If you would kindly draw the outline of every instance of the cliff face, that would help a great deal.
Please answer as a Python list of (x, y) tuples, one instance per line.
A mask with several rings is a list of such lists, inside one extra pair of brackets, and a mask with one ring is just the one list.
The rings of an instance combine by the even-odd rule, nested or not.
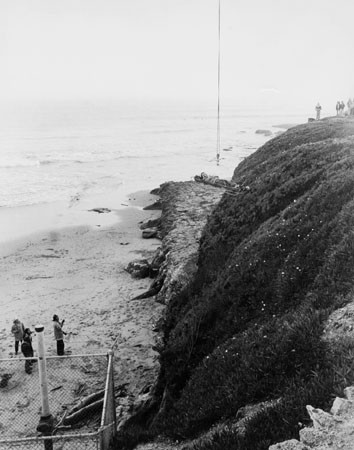
[(164, 261), (161, 267), (157, 281), (163, 284), (155, 300), (164, 304), (168, 305), (173, 297), (178, 296), (181, 292), (193, 279), (197, 270), (198, 249), (202, 231), (209, 215), (222, 196), (223, 190), (215, 187), (193, 182), (170, 182), (162, 185), (156, 192), (161, 198), (162, 212), (160, 230), (162, 238), (162, 251), (164, 255)]
[(342, 345), (339, 340), (331, 341), (322, 338), (328, 315), (352, 299), (354, 275), (354, 120), (335, 118), (294, 127), (266, 144), (237, 167), (233, 176), (233, 182), (250, 189), (227, 189), (207, 221), (200, 242), (197, 270), (188, 288), (173, 297), (167, 306), (165, 325), (165, 346), (161, 353), (161, 374), (158, 389), (163, 400), (158, 411), (150, 421), (150, 431), (180, 438), (197, 438), (184, 449), (265, 449), (273, 443), (290, 438), (298, 438), (301, 423), (307, 423), (306, 403), (323, 408), (329, 407), (332, 394), (340, 395), (343, 388), (354, 382), (354, 369), (342, 353), (352, 349), (351, 342)]

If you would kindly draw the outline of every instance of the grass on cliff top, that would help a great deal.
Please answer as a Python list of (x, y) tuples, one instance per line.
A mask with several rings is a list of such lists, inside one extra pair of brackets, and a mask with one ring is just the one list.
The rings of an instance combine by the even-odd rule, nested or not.
[[(300, 424), (308, 421), (305, 404), (327, 407), (332, 395), (354, 380), (354, 364), (343, 355), (354, 344), (332, 346), (321, 338), (324, 322), (330, 312), (352, 298), (354, 277), (354, 121), (349, 119), (333, 119), (295, 127), (269, 142), (248, 158), (234, 171), (234, 181), (250, 186), (250, 190), (233, 195), (226, 193), (208, 221), (200, 245), (199, 270), (193, 287), (168, 306), (166, 326), (166, 346), (161, 358), (161, 385), (165, 390), (163, 407), (153, 422), (153, 431), (180, 438), (200, 438), (185, 447), (189, 450), (223, 449), (262, 450), (277, 441), (298, 436)], [(246, 429), (241, 432), (237, 425), (237, 414), (244, 406), (261, 404), (270, 400), (277, 400), (271, 410), (260, 410), (248, 420)], [(202, 435), (212, 427), (216, 427), (214, 434)]]

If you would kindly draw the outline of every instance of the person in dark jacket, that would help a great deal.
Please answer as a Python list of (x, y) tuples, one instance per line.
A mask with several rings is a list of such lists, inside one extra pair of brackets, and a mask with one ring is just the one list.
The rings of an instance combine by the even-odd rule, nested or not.
[[(21, 350), (25, 358), (33, 358), (34, 355), (32, 343), (32, 339), (31, 335), (32, 333), (30, 329), (26, 328), (24, 331), (23, 341), (21, 346)], [(32, 368), (34, 360), (32, 359), (26, 359), (25, 364), (25, 369), (26, 373), (31, 374), (32, 372)]]
[(54, 337), (56, 341), (57, 345), (57, 355), (61, 356), (64, 355), (64, 342), (63, 338), (67, 333), (62, 330), (63, 325), (65, 321), (66, 320), (59, 321), (59, 316), (55, 314), (54, 316), (53, 314), (54, 330)]

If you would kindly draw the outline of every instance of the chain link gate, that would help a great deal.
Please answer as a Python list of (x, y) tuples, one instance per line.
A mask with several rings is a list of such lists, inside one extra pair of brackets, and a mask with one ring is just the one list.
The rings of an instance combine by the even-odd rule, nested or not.
[[(116, 431), (115, 393), (114, 386), (114, 356), (112, 351), (107, 354), (99, 354), (52, 356), (46, 358), (46, 368), (48, 384), (48, 400), (54, 421), (52, 435), (39, 437), (36, 430), (41, 417), (41, 406), (40, 383), (38, 367), (38, 358), (16, 358), (0, 360), (0, 393), (1, 397), (0, 412), (0, 449), (46, 449), (63, 450), (75, 448), (108, 450), (114, 438)], [(32, 366), (32, 373), (26, 373), (25, 366), (30, 362)]]

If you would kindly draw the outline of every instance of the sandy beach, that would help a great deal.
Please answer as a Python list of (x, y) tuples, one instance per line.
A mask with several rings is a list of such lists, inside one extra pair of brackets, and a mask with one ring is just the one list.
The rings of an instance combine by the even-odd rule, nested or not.
[[(48, 355), (56, 355), (56, 345), (54, 340), (52, 318), (54, 312), (65, 321), (65, 352), (71, 355), (107, 352), (114, 345), (115, 359), (116, 384), (127, 384), (128, 395), (135, 396), (153, 381), (158, 369), (156, 352), (152, 349), (154, 342), (154, 324), (160, 316), (163, 307), (151, 299), (132, 301), (134, 297), (148, 288), (152, 279), (135, 279), (124, 270), (130, 261), (141, 258), (151, 258), (161, 241), (154, 239), (142, 239), (139, 223), (158, 216), (160, 211), (146, 211), (141, 208), (154, 202), (157, 198), (145, 191), (132, 194), (127, 199), (127, 206), (116, 212), (118, 221), (114, 225), (106, 226), (99, 224), (105, 214), (94, 213), (97, 217), (97, 225), (58, 229), (38, 234), (20, 241), (0, 259), (1, 310), (0, 325), (0, 358), (14, 359), (21, 357), (14, 354), (14, 340), (10, 332), (12, 321), (17, 317), (33, 330), (36, 324), (44, 324), (45, 342)], [(28, 406), (21, 406), (21, 414), (30, 413), (33, 406), (26, 383), (17, 383), (14, 375), (2, 393), (8, 393), (8, 399), (28, 399)], [(1, 435), (7, 431), (6, 422), (11, 421), (18, 412), (18, 408), (11, 414), (11, 407), (0, 409)], [(78, 377), (69, 364), (65, 374), (66, 380)], [(23, 361), (18, 367), (23, 378), (32, 376), (25, 374)], [(0, 366), (0, 374), (5, 372), (6, 368)], [(36, 349), (36, 335), (32, 341)]]

